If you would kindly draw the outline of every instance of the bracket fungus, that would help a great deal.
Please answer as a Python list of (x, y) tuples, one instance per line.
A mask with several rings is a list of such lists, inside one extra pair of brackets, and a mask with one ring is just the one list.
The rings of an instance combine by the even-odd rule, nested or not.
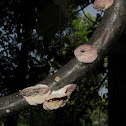
[(77, 86), (74, 84), (70, 84), (58, 90), (54, 91), (52, 91), (52, 92), (45, 100), (43, 104), (43, 108), (46, 110), (50, 110), (57, 109), (64, 106), (66, 104), (70, 97), (71, 93), (75, 90)]
[(90, 45), (86, 44), (82, 45), (81, 45), (74, 50), (74, 54), (76, 57), (80, 62), (88, 63), (92, 63), (97, 57), (98, 56), (97, 51), (95, 48)]
[(49, 87), (47, 85), (37, 84), (39, 85), (29, 87), (22, 90), (20, 93), (30, 105), (34, 105), (41, 104), (44, 102), (46, 97), (48, 97), (51, 91)]
[(58, 90), (54, 91), (51, 92), (50, 88), (46, 85), (38, 84), (39, 85), (29, 87), (22, 90), (20, 93), (30, 105), (35, 105), (42, 104), (43, 102), (43, 107), (45, 110), (49, 110), (58, 109), (60, 107), (62, 107), (66, 104), (70, 97), (71, 93), (75, 90), (77, 86), (74, 84), (70, 84)]
[(99, 11), (104, 11), (110, 7), (114, 2), (114, 0), (95, 0), (94, 4), (94, 8), (98, 10)]

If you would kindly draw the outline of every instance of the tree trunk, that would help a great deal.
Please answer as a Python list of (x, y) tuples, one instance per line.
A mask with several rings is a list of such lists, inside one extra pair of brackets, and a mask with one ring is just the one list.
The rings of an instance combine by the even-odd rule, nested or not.
[(111, 53), (109, 57), (109, 66), (108, 70), (109, 72), (109, 126), (126, 126), (126, 101), (125, 103), (126, 95), (126, 38), (124, 34), (121, 38), (121, 39)]

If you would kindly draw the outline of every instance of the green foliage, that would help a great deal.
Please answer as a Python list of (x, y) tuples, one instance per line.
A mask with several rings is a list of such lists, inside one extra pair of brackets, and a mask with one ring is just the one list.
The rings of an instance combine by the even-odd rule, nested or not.
[[(72, 21), (72, 23), (74, 34), (74, 41), (76, 41), (76, 43), (82, 44), (87, 42), (88, 40), (88, 39), (87, 35), (91, 32), (93, 32), (88, 30), (88, 29), (93, 26), (92, 22), (90, 21), (89, 21), (84, 15), (80, 17), (75, 20)], [(90, 19), (91, 20), (95, 22), (95, 17), (92, 17), (90, 13), (87, 14), (87, 15)]]

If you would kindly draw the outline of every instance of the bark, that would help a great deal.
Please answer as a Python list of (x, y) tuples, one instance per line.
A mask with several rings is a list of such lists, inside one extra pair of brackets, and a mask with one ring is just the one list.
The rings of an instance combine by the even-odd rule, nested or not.
[[(97, 49), (99, 55), (98, 57), (93, 63), (89, 64), (80, 63), (76, 58), (74, 58), (70, 61), (57, 72), (51, 76), (44, 80), (39, 83), (41, 84), (47, 84), (51, 89), (55, 90), (60, 88), (68, 84), (73, 83), (78, 83), (87, 73), (88, 72), (95, 68), (99, 63), (106, 55), (112, 47), (114, 44), (120, 37), (124, 29), (126, 20), (126, 12), (125, 10), (126, 4), (125, 0), (115, 0), (115, 2), (112, 7), (107, 10), (100, 24), (94, 33), (89, 41), (89, 43)], [(12, 95), (0, 98), (0, 117), (2, 117), (10, 114), (16, 111), (22, 110), (23, 109), (29, 106), (28, 104), (19, 93), (15, 93), (17, 94), (12, 94)], [(60, 81), (56, 82), (55, 79), (56, 76), (60, 77)], [(7, 110), (11, 110), (10, 111), (9, 113), (7, 113)], [(18, 98), (17, 96), (18, 94)]]
[(6, 96), (0, 98), (0, 117), (4, 117), (9, 116), (9, 115), (19, 111), (25, 109), (25, 107), (29, 107), (30, 106), (20, 94), (18, 91), (17, 93), (16, 93)]

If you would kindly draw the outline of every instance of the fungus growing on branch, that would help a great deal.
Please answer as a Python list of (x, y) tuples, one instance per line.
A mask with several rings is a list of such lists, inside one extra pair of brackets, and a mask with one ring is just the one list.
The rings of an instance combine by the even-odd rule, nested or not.
[(110, 7), (110, 5), (111, 7), (114, 2), (114, 0), (95, 0), (94, 4), (94, 8), (98, 10), (99, 11), (104, 11)]
[(44, 104), (43, 102), (43, 107), (45, 110), (49, 110), (58, 109), (59, 107), (63, 107), (68, 101), (72, 92), (76, 89), (77, 86), (74, 84), (70, 84), (58, 90), (54, 91), (52, 91), (52, 93), (46, 98)]
[(44, 102), (46, 97), (48, 97), (51, 91), (49, 87), (47, 85), (37, 84), (39, 85), (29, 87), (22, 90), (20, 93), (30, 105), (35, 105), (42, 104)]
[(98, 56), (97, 51), (95, 48), (90, 45), (84, 44), (85, 45), (81, 45), (74, 50), (74, 54), (79, 61), (81, 62), (88, 63), (92, 63), (97, 57)]

